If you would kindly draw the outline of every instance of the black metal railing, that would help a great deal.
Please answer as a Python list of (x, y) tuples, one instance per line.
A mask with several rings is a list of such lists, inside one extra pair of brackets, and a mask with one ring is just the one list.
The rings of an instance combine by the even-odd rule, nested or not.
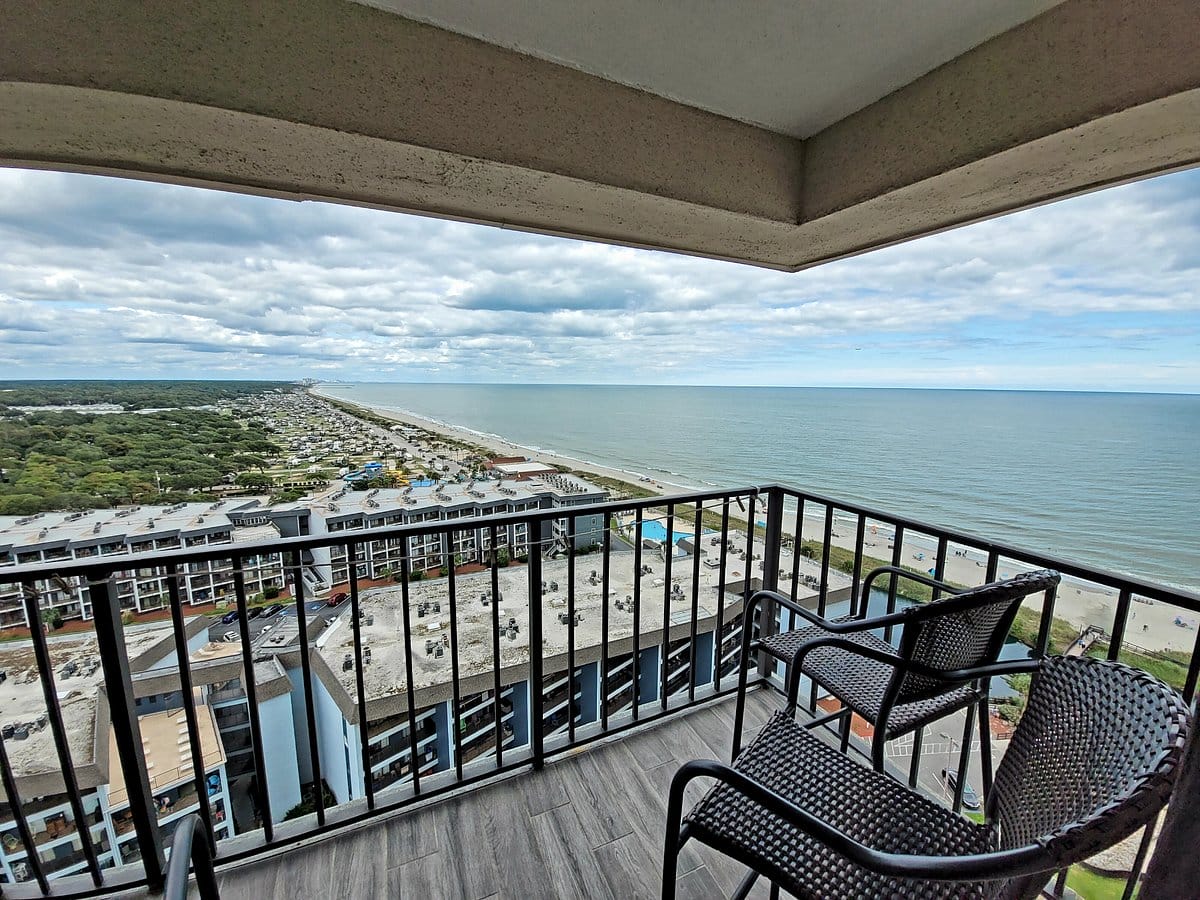
[[(121, 557), (62, 560), (0, 569), (0, 581), (20, 585), (65, 807), (83, 822), (83, 803), (57, 669), (43, 626), (42, 589), (82, 580), (94, 617), (85, 624), (98, 649), (103, 679), (103, 712), (111, 729), (128, 799), (125, 830), (137, 836), (99, 854), (85, 830), (80, 832), (87, 875), (55, 879), (55, 894), (85, 896), (140, 884), (162, 887), (167, 865), (148, 763), (159, 750), (145, 747), (139, 719), (155, 706), (135, 690), (129, 659), (144, 657), (142, 626), (127, 624), (121, 602), (122, 572), (153, 570), (162, 574), (168, 594), (171, 663), (144, 662), (177, 693), (182, 733), (169, 752), (195, 793), (201, 825), (218, 864), (244, 859), (519, 768), (540, 765), (571, 749), (733, 692), (743, 604), (759, 588), (780, 590), (821, 613), (876, 602), (892, 612), (903, 602), (920, 602), (895, 577), (868, 594), (861, 579), (876, 564), (911, 565), (915, 556), (941, 582), (973, 574), (975, 584), (1021, 568), (1054, 568), (1066, 576), (1062, 590), (1101, 589), (1115, 597), (1107, 622), (1086, 623), (1105, 635), (1088, 650), (1157, 669), (1190, 699), (1196, 687), (1200, 650), (1164, 655), (1130, 648), (1125, 637), (1138, 600), (1164, 604), (1182, 615), (1200, 613), (1200, 596), (850, 503), (770, 485), (234, 544), (213, 544)], [(216, 840), (208, 779), (225, 760), (217, 725), (204, 724), (206, 692), (234, 699), (239, 677), (247, 713), (222, 718), (248, 735), (253, 767), (228, 790), (246, 791), (253, 813), (229, 840)], [(214, 661), (199, 667), (183, 579), (199, 563), (232, 578), (234, 621), (212, 631), (236, 630), (235, 647), (204, 649)], [(33, 790), (10, 757), (7, 737), (0, 740), (0, 768), (12, 826), (0, 822), (26, 855), (25, 879), (48, 895), (52, 873), (41, 864), (23, 806), (47, 797), (44, 777)], [(280, 564), (286, 575), (285, 610), (268, 624), (252, 616), (246, 575)], [(280, 738), (276, 706), (282, 676), (303, 719), (293, 723), (296, 771), (280, 771), (266, 744)], [(366, 573), (330, 590), (349, 596), (335, 608), (309, 595), (306, 576), (335, 547), (348, 573)], [(1065, 632), (1051, 596), (1025, 618), (1032, 651), (1057, 650)], [(506, 560), (496, 537), (525, 527), (525, 559)], [(402, 736), (371, 745), (372, 721), (404, 726)], [(1127, 882), (1133, 891), (1149, 844), (1149, 828)], [(441, 562), (437, 570), (413, 569), (415, 554), (394, 552), (419, 545), (421, 560)], [(760, 631), (791, 627), (786, 617), (748, 624)], [(759, 680), (779, 684), (780, 673), (759, 659)], [(919, 739), (910, 752), (913, 773), (923, 764)], [(258, 673), (268, 655), (279, 661), (274, 675)], [(691, 549), (677, 551), (677, 529), (684, 530)], [(373, 546), (390, 548), (377, 570)], [(416, 720), (432, 707), (445, 713)]]

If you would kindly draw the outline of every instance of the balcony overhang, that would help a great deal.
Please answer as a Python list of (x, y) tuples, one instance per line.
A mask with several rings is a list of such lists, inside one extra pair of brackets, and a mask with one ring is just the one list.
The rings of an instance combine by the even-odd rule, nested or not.
[(931, 56), (924, 74), (809, 134), (786, 134), (386, 11), (336, 0), (245, 5), (229, 0), (201, 4), (28, 4), (6, 9), (0, 27), (0, 163), (113, 174), (297, 199), (318, 199), (488, 223), (510, 228), (670, 250), (793, 270), (1092, 189), (1200, 163), (1200, 33), (1192, 0), (1139, 0), (1122, 4), (1068, 0), (947, 60)]

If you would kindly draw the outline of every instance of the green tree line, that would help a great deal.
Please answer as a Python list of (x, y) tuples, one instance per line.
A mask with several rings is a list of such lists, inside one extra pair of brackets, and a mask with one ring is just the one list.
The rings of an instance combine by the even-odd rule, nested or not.
[(286, 383), (242, 381), (32, 381), (0, 381), (0, 408), (23, 406), (56, 406), (98, 404), (114, 404), (129, 410), (204, 406), (274, 390), (295, 390), (296, 386)]
[(102, 508), (121, 504), (145, 502), (177, 502), (188, 498), (188, 492), (209, 488), (224, 481), (227, 475), (262, 469), (267, 457), (280, 451), (257, 420), (244, 424), (227, 415), (193, 409), (150, 413), (83, 414), (72, 412), (33, 413), (17, 418), (0, 418), (0, 514), (25, 515), (53, 509)]

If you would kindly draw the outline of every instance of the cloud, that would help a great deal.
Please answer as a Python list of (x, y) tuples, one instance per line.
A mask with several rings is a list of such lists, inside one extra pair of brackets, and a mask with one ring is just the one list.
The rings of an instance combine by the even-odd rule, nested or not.
[(1179, 173), (1035, 209), (790, 275), (718, 262), (320, 203), (299, 203), (93, 176), (0, 169), (0, 362), (7, 377), (334, 377), (352, 380), (415, 380), (1007, 386), (1198, 390), (1200, 172)]

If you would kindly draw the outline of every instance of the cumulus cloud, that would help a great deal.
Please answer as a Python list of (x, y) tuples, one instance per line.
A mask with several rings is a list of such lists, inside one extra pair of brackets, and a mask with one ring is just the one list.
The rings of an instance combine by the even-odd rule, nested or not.
[(0, 169), (0, 371), (6, 377), (313, 377), (372, 380), (842, 384), (1199, 390), (1200, 172), (1181, 173), (1039, 208), (791, 275), (717, 262), (319, 203), (281, 201), (118, 179)]

